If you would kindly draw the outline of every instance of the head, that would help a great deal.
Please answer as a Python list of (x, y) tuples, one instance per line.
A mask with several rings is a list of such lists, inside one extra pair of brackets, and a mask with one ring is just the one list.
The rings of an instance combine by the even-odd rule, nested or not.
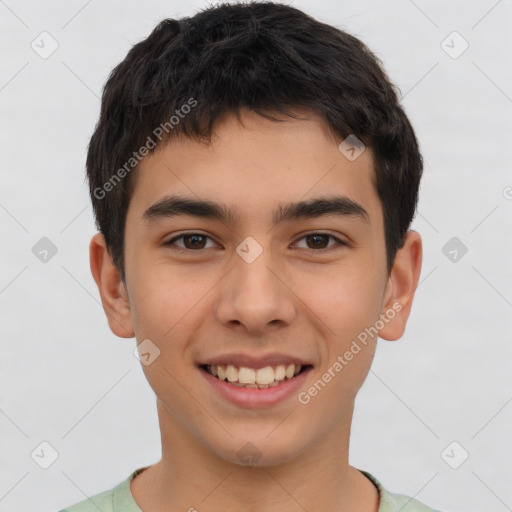
[[(415, 134), (377, 57), (358, 39), (284, 4), (251, 3), (214, 6), (191, 17), (161, 22), (145, 40), (135, 45), (111, 74), (104, 89), (100, 117), (89, 146), (86, 166), (99, 234), (91, 242), (91, 266), (112, 329), (118, 336), (152, 340), (161, 355), (144, 370), (159, 400), (161, 414), (196, 438), (206, 439), (218, 455), (235, 460), (243, 435), (257, 439), (270, 464), (291, 457), (341, 423), (347, 428), (353, 400), (369, 370), (377, 336), (397, 340), (404, 331), (421, 265), (420, 236), (408, 230), (415, 212), (423, 164)], [(354, 340), (379, 320), (383, 327), (370, 334), (362, 357), (355, 357), (337, 380), (306, 406), (324, 410), (322, 424), (298, 415), (273, 436), (277, 444), (260, 436), (280, 416), (275, 409), (243, 409), (240, 431), (234, 426), (231, 440), (193, 421), (201, 409), (168, 376), (187, 382), (198, 397), (204, 395), (203, 382), (194, 382), (197, 370), (215, 356), (231, 352), (263, 353), (284, 352), (305, 360), (318, 378)], [(321, 254), (309, 245), (295, 252), (289, 247), (318, 229), (342, 242), (337, 248)], [(339, 148), (341, 141), (361, 140), (365, 149), (353, 160)], [(219, 400), (212, 406), (219, 421), (240, 410)], [(171, 242), (183, 231), (195, 232), (199, 246), (178, 244)], [(383, 322), (381, 314), (400, 303), (392, 320)], [(239, 246), (246, 247), (256, 258), (243, 259)], [(325, 416), (325, 409), (334, 399), (339, 405)], [(298, 445), (283, 447), (280, 435)], [(189, 201), (168, 201), (170, 196), (187, 197)], [(291, 405), (282, 402), (280, 414)], [(191, 209), (202, 214), (189, 216)]]

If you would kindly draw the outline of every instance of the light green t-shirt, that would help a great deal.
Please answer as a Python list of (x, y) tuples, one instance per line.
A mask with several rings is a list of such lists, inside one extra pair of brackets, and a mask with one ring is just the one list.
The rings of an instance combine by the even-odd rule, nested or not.
[[(130, 489), (130, 481), (147, 467), (143, 467), (136, 470), (129, 475), (129, 477), (110, 490), (102, 492), (58, 512), (142, 512), (132, 496)], [(373, 482), (379, 491), (380, 501), (378, 512), (440, 512), (440, 511), (430, 508), (412, 498), (402, 495), (392, 493), (385, 490), (377, 479), (368, 472), (360, 470), (363, 474)]]

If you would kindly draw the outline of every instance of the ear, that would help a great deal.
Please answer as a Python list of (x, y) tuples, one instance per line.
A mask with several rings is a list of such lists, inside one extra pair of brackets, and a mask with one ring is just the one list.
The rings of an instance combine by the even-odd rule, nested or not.
[(129, 338), (134, 337), (133, 321), (127, 292), (124, 284), (121, 279), (119, 271), (113, 263), (106, 245), (104, 237), (101, 233), (97, 233), (91, 240), (89, 250), (91, 272), (98, 288), (101, 298), (102, 303), (111, 331), (116, 335), (123, 338)]
[[(422, 258), (422, 243), (421, 236), (416, 231), (410, 230), (407, 234), (404, 246), (398, 250), (386, 287), (384, 298), (384, 306), (382, 312), (388, 320), (379, 332), (379, 337), (390, 341), (394, 341), (402, 337), (411, 309), (414, 296), (418, 283), (421, 270)], [(393, 317), (391, 312), (395, 312)]]

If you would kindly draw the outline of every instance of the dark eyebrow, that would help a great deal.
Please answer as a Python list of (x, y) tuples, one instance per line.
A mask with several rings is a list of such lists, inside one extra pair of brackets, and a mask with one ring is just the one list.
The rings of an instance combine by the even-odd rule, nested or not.
[[(307, 218), (314, 218), (324, 216), (348, 216), (358, 218), (368, 223), (370, 222), (368, 213), (360, 204), (345, 196), (335, 196), (331, 197), (323, 197), (281, 205), (273, 213), (273, 226), (283, 222)], [(237, 220), (238, 216), (236, 211), (222, 204), (206, 200), (202, 200), (173, 195), (164, 197), (145, 210), (142, 216), (143, 220), (150, 221), (182, 215), (186, 215), (203, 218), (219, 220), (228, 223), (232, 223)]]

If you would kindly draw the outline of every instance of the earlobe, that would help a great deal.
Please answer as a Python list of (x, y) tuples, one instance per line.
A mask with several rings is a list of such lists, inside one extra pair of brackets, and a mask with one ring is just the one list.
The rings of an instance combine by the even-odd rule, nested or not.
[(407, 234), (404, 246), (398, 250), (386, 287), (384, 305), (382, 313), (387, 319), (384, 326), (379, 332), (379, 337), (391, 341), (399, 339), (404, 333), (421, 272), (422, 256), (422, 243), (421, 236), (416, 231), (410, 230)]
[(98, 288), (101, 298), (102, 303), (111, 331), (116, 335), (123, 338), (130, 338), (134, 337), (134, 332), (132, 315), (128, 296), (125, 286), (121, 279), (119, 271), (113, 263), (107, 248), (104, 237), (101, 233), (96, 233), (91, 240), (89, 250), (91, 272)]

